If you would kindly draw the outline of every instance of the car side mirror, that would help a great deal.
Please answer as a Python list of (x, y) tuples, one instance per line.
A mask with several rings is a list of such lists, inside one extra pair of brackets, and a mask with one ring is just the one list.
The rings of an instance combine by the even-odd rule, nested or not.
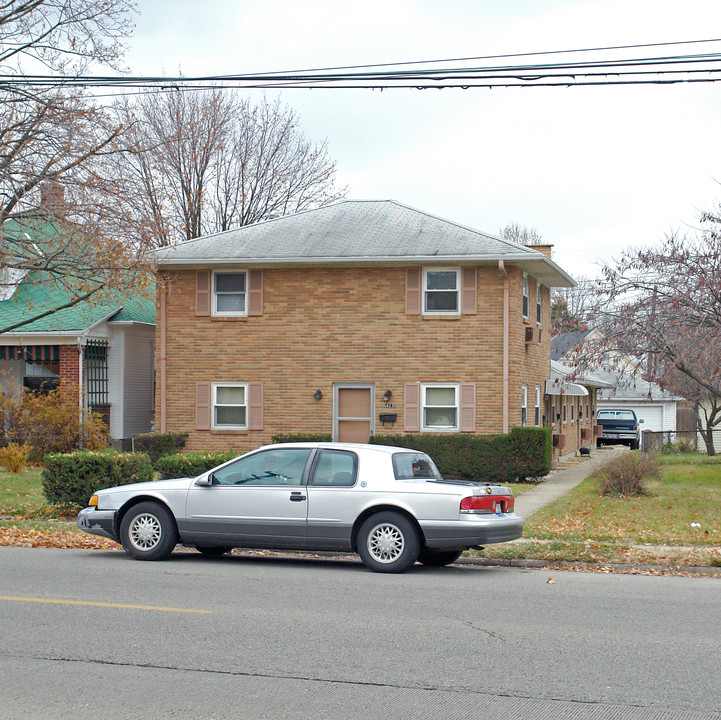
[(197, 486), (211, 486), (213, 483), (213, 473), (209, 473), (206, 475), (202, 475), (196, 479), (195, 484)]
[(639, 422), (640, 423), (644, 423), (644, 419), (639, 419), (638, 423)]

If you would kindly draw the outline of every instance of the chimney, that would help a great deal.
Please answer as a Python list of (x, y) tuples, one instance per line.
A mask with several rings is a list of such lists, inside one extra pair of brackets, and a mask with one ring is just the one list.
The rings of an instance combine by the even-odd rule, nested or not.
[(540, 252), (546, 256), (546, 257), (551, 258), (551, 256), (553, 245), (551, 244), (535, 244), (531, 245), (526, 246)]
[(65, 194), (64, 186), (60, 182), (49, 180), (43, 183), (41, 187), (41, 196), (40, 207), (49, 213), (60, 217), (64, 216), (66, 211)]

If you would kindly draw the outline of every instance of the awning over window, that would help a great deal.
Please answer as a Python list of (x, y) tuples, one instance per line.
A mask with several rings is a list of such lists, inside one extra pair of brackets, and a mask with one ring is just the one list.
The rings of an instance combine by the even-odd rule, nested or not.
[(0, 360), (24, 360), (27, 362), (55, 362), (59, 361), (59, 346), (55, 345), (19, 346), (6, 346), (0, 346)]
[(547, 395), (585, 396), (589, 395), (588, 389), (582, 385), (570, 382), (557, 380), (546, 380), (546, 384), (545, 391)]

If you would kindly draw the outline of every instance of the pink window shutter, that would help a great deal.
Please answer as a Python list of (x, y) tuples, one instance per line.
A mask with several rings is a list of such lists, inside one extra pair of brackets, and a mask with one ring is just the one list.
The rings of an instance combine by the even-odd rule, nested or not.
[(404, 430), (407, 432), (420, 432), (420, 383), (406, 383), (404, 386)]
[(248, 316), (259, 316), (263, 314), (263, 270), (251, 270), (248, 274)]
[(460, 432), (476, 432), (476, 383), (460, 383)]
[(208, 270), (196, 270), (196, 289), (195, 316), (210, 316), (211, 294), (211, 272)]
[(421, 314), (421, 285), (422, 273), (421, 268), (407, 268), (406, 273), (406, 279), (405, 296), (406, 314), (413, 315), (417, 315)]
[(477, 314), (477, 271), (476, 267), (464, 267), (462, 270), (462, 277), (461, 281), (462, 289), (462, 314)]
[(255, 382), (257, 383), (249, 383), (248, 388), (248, 405), (249, 409), (248, 430), (263, 430), (264, 425), (263, 406), (263, 383)]
[(195, 426), (196, 430), (209, 430), (211, 426), (211, 383), (207, 382), (196, 383), (195, 406)]

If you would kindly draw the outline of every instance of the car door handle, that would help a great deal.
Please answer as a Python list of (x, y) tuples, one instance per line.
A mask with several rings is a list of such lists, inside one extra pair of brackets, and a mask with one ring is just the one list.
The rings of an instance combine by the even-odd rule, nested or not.
[(305, 495), (300, 492), (292, 492), (290, 496), (290, 501), (293, 502), (301, 502), (306, 500), (306, 495)]

